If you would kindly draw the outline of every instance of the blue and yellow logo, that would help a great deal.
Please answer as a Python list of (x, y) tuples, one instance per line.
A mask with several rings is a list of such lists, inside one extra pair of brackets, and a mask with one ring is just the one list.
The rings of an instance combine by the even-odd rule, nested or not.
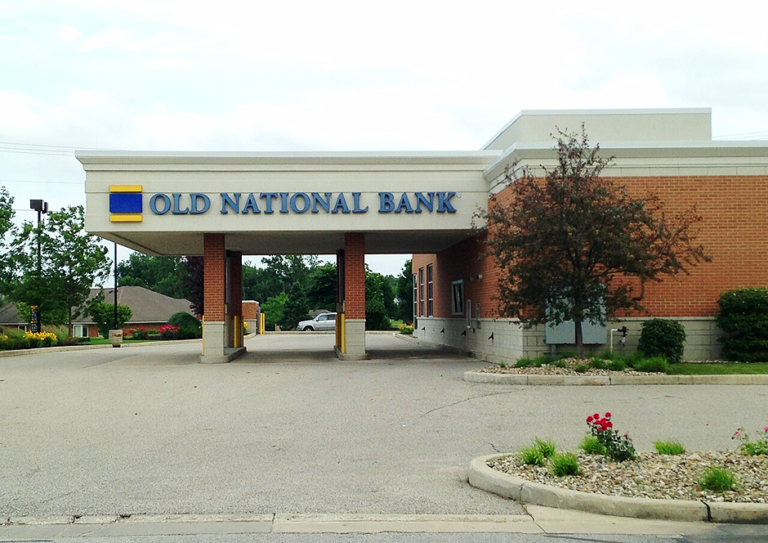
[(143, 200), (142, 193), (143, 187), (140, 185), (111, 185), (109, 188), (110, 196), (109, 200), (110, 222), (142, 222), (143, 218)]

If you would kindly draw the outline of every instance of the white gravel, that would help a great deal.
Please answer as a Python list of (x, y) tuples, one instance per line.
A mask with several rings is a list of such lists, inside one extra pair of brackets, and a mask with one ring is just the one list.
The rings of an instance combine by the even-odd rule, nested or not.
[[(588, 455), (579, 451), (578, 456), (582, 474), (575, 476), (557, 477), (551, 474), (548, 467), (537, 467), (522, 464), (517, 455), (510, 455), (488, 463), (489, 467), (530, 481), (578, 491), (615, 496), (662, 499), (698, 500), (750, 503), (768, 503), (768, 456), (746, 456), (733, 451), (717, 452), (709, 451), (673, 456), (647, 452), (637, 454), (638, 461), (612, 462), (601, 455)], [(702, 474), (709, 467), (725, 467), (738, 478), (738, 484), (736, 490), (720, 493), (704, 490), (699, 485)]]

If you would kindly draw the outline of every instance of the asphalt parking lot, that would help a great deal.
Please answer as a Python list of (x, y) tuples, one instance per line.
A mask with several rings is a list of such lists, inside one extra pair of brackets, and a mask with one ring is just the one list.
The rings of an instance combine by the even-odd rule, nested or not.
[(169, 344), (0, 358), (0, 514), (8, 516), (181, 513), (521, 514), (518, 504), (469, 487), (465, 481), (468, 463), (475, 456), (516, 449), (536, 436), (554, 438), (564, 448), (574, 448), (586, 430), (585, 417), (595, 411), (611, 411), (617, 428), (632, 434), (639, 449), (650, 449), (653, 439), (679, 439), (690, 449), (735, 447), (730, 438), (738, 425), (756, 429), (768, 424), (768, 386), (522, 387), (463, 382), (461, 373), (486, 363), (418, 345), (389, 335), (373, 334), (366, 339), (373, 359), (362, 362), (341, 362), (332, 355), (333, 334), (284, 334), (248, 339), (248, 354), (227, 365), (198, 365), (199, 344)]

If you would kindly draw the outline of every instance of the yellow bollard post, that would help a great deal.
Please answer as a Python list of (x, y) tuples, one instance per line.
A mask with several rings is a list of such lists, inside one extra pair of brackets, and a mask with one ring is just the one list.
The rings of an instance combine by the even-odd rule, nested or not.
[(346, 350), (346, 346), (345, 325), (345, 316), (342, 312), (341, 317), (341, 343), (339, 348), (342, 354), (345, 354)]

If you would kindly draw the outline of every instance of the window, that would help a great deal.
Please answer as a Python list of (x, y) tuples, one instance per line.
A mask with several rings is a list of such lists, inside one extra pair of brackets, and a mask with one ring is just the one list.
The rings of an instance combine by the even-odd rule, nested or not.
[(77, 324), (73, 326), (73, 336), (76, 337), (88, 337), (88, 329), (87, 325), (83, 325)]
[(425, 316), (424, 309), (424, 268), (420, 268), (419, 271), (419, 316)]
[(412, 279), (413, 279), (413, 318), (415, 319), (418, 313), (417, 312), (418, 295), (417, 288), (417, 276), (414, 272)]
[(452, 289), (451, 295), (452, 299), (452, 315), (464, 315), (464, 284), (462, 279), (457, 281), (453, 281), (451, 285)]
[(433, 265), (429, 264), (427, 267), (427, 316), (434, 316), (433, 307)]
[(319, 322), (320, 321), (326, 321), (328, 317), (326, 314), (322, 314), (324, 315), (320, 315), (315, 319)]

